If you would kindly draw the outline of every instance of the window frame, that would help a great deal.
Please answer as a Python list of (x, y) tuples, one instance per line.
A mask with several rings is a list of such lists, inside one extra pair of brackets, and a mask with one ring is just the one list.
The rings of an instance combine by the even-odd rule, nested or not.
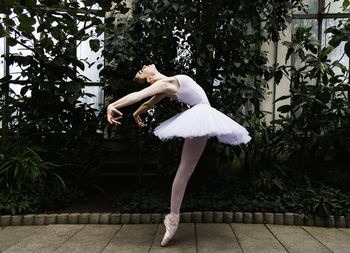
[[(322, 28), (322, 23), (324, 19), (329, 19), (346, 18), (350, 19), (350, 12), (348, 13), (341, 12), (335, 13), (325, 13), (324, 11), (327, 6), (325, 4), (325, 0), (318, 0), (318, 12), (317, 14), (297, 13), (298, 14), (292, 13), (292, 21), (300, 19), (312, 19), (317, 20), (318, 28), (317, 26), (317, 31), (318, 41), (321, 42), (323, 33)], [(350, 58), (349, 60), (349, 67), (350, 65)]]

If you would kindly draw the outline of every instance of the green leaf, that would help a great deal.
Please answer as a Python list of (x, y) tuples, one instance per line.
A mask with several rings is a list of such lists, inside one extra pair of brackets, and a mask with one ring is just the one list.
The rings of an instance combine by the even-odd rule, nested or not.
[(347, 56), (350, 57), (350, 41), (349, 41), (345, 44), (344, 49), (344, 50)]
[(203, 66), (203, 62), (204, 63), (202, 58), (201, 57), (197, 57), (196, 60), (196, 61), (199, 66)]
[(282, 113), (285, 113), (290, 111), (291, 109), (291, 105), (283, 105), (281, 106), (276, 110), (279, 111)]
[(75, 62), (77, 66), (78, 67), (82, 70), (84, 71), (85, 67), (84, 63), (82, 61), (76, 60)]
[(30, 88), (30, 86), (28, 85), (23, 87), (22, 87), (20, 91), (21, 96), (25, 96), (25, 95)]
[(5, 28), (2, 24), (1, 22), (0, 25), (0, 38), (1, 38), (5, 36), (6, 36), (6, 32)]
[(17, 25), (15, 24), (14, 20), (6, 18), (5, 19), (4, 17), (3, 22), (5, 25), (5, 26), (14, 27)]
[(277, 101), (281, 101), (287, 99), (291, 97), (291, 95), (285, 95), (278, 98), (278, 99), (273, 102), (274, 103), (279, 102)]
[(91, 39), (89, 42), (90, 47), (92, 51), (97, 52), (98, 52), (98, 51), (100, 48), (100, 41), (97, 39)]
[(179, 8), (179, 4), (177, 3), (173, 3), (172, 6), (175, 11), (177, 11)]
[(9, 46), (13, 46), (17, 45), (17, 43), (16, 39), (15, 39), (11, 37), (7, 37), (7, 41)]
[(328, 56), (334, 49), (334, 47), (330, 45), (322, 49), (320, 53), (319, 52), (319, 56), (320, 58)]
[(279, 71), (276, 71), (275, 76), (275, 83), (278, 83), (276, 84), (280, 83), (280, 79), (281, 80), (283, 76), (283, 72), (281, 70), (277, 70)]
[(18, 15), (22, 14), (23, 12), (23, 7), (21, 6), (15, 6), (13, 10), (14, 13)]
[(294, 52), (294, 50), (291, 46), (290, 49), (289, 47), (285, 58), (285, 62), (287, 62), (290, 57)]

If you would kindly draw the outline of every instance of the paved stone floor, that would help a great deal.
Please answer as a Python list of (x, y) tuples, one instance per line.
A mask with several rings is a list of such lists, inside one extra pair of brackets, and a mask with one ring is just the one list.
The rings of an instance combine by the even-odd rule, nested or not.
[(238, 252), (253, 253), (264, 252), (268, 253), (285, 252), (321, 253), (326, 252), (350, 252), (350, 228), (331, 228), (304, 226), (266, 225), (262, 224), (222, 223), (180, 223), (177, 233), (167, 247), (159, 247), (165, 229), (163, 224), (140, 224), (106, 225), (91, 224), (83, 225), (67, 225), (59, 224), (32, 226), (10, 226), (0, 228), (0, 252), (7, 253), (34, 253), (45, 252), (80, 253), (95, 253), (100, 252), (107, 253), (111, 252), (118, 253), (141, 253), (170, 252), (175, 253), (179, 252), (186, 253), (215, 253)]

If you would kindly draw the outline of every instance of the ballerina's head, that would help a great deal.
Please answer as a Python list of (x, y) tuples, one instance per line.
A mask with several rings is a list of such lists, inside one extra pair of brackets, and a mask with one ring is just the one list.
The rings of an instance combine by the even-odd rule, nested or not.
[(143, 65), (143, 66), (136, 74), (133, 80), (135, 82), (139, 84), (151, 84), (155, 82), (156, 81), (154, 78), (158, 72), (158, 71), (154, 64), (149, 64), (151, 65)]

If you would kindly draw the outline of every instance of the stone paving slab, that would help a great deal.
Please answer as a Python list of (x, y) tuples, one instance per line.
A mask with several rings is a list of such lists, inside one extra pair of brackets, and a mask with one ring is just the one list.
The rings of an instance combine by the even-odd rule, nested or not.
[(150, 251), (149, 253), (160, 253), (158, 252), (167, 253), (196, 253), (196, 246), (195, 227), (194, 223), (180, 223), (176, 234), (175, 235), (166, 247), (161, 247), (160, 244), (165, 232), (165, 226), (162, 224), (159, 225)]
[(120, 228), (123, 226), (121, 225), (116, 225), (88, 224), (81, 230), (75, 234), (55, 251), (55, 253), (78, 253), (95, 252), (97, 253), (102, 251)]
[(313, 227), (306, 226), (302, 226), (303, 230), (304, 229), (335, 253), (349, 253), (350, 251), (350, 238), (348, 235), (336, 228)]
[(47, 226), (43, 225), (45, 226), (13, 226), (3, 227), (0, 231), (0, 252), (2, 252), (6, 249), (19, 242), (25, 238), (33, 234), (35, 234), (39, 231), (45, 228)]
[(38, 230), (30, 236), (22, 240), (18, 243), (3, 251), (3, 253), (37, 253), (52, 252), (61, 245), (68, 239), (83, 228), (86, 225), (66, 225), (56, 224), (54, 225), (48, 225), (42, 229), (38, 231)]
[(339, 230), (350, 236), (350, 228), (338, 228)]
[(236, 237), (232, 230), (231, 224), (221, 223), (223, 224), (198, 223), (196, 224), (197, 238), (197, 242), (198, 252), (205, 253), (220, 252), (222, 253), (235, 252), (239, 253), (242, 252)]
[(311, 253), (316, 252), (325, 253), (332, 252), (337, 253), (350, 252), (350, 228), (327, 228), (323, 227), (275, 225), (230, 223), (180, 223), (177, 233), (167, 247), (161, 247), (160, 243), (165, 231), (164, 224), (159, 224), (73, 224), (59, 224), (24, 226), (8, 226), (0, 229), (0, 253), (24, 253), (59, 252), (76, 253), (80, 252), (93, 253), (107, 253), (112, 252), (129, 253), (156, 253), (160, 252), (171, 253), (194, 253), (217, 252), (221, 253), (230, 252), (258, 253), (265, 252), (291, 253), (298, 252), (304, 252)]
[(287, 252), (285, 249), (274, 236), (267, 228), (264, 224), (248, 224), (232, 223), (233, 229), (237, 237), (241, 247), (244, 253), (258, 253), (256, 252), (263, 253), (283, 253)]
[(307, 232), (298, 226), (292, 225), (289, 226), (285, 225), (274, 225), (266, 224), (267, 227), (287, 250), (290, 253), (331, 253), (331, 251), (324, 245), (317, 240)]
[(103, 253), (113, 253), (117, 252), (128, 253), (148, 253), (154, 239), (155, 234), (159, 225), (160, 224), (123, 224), (122, 227), (116, 234), (102, 252)]

